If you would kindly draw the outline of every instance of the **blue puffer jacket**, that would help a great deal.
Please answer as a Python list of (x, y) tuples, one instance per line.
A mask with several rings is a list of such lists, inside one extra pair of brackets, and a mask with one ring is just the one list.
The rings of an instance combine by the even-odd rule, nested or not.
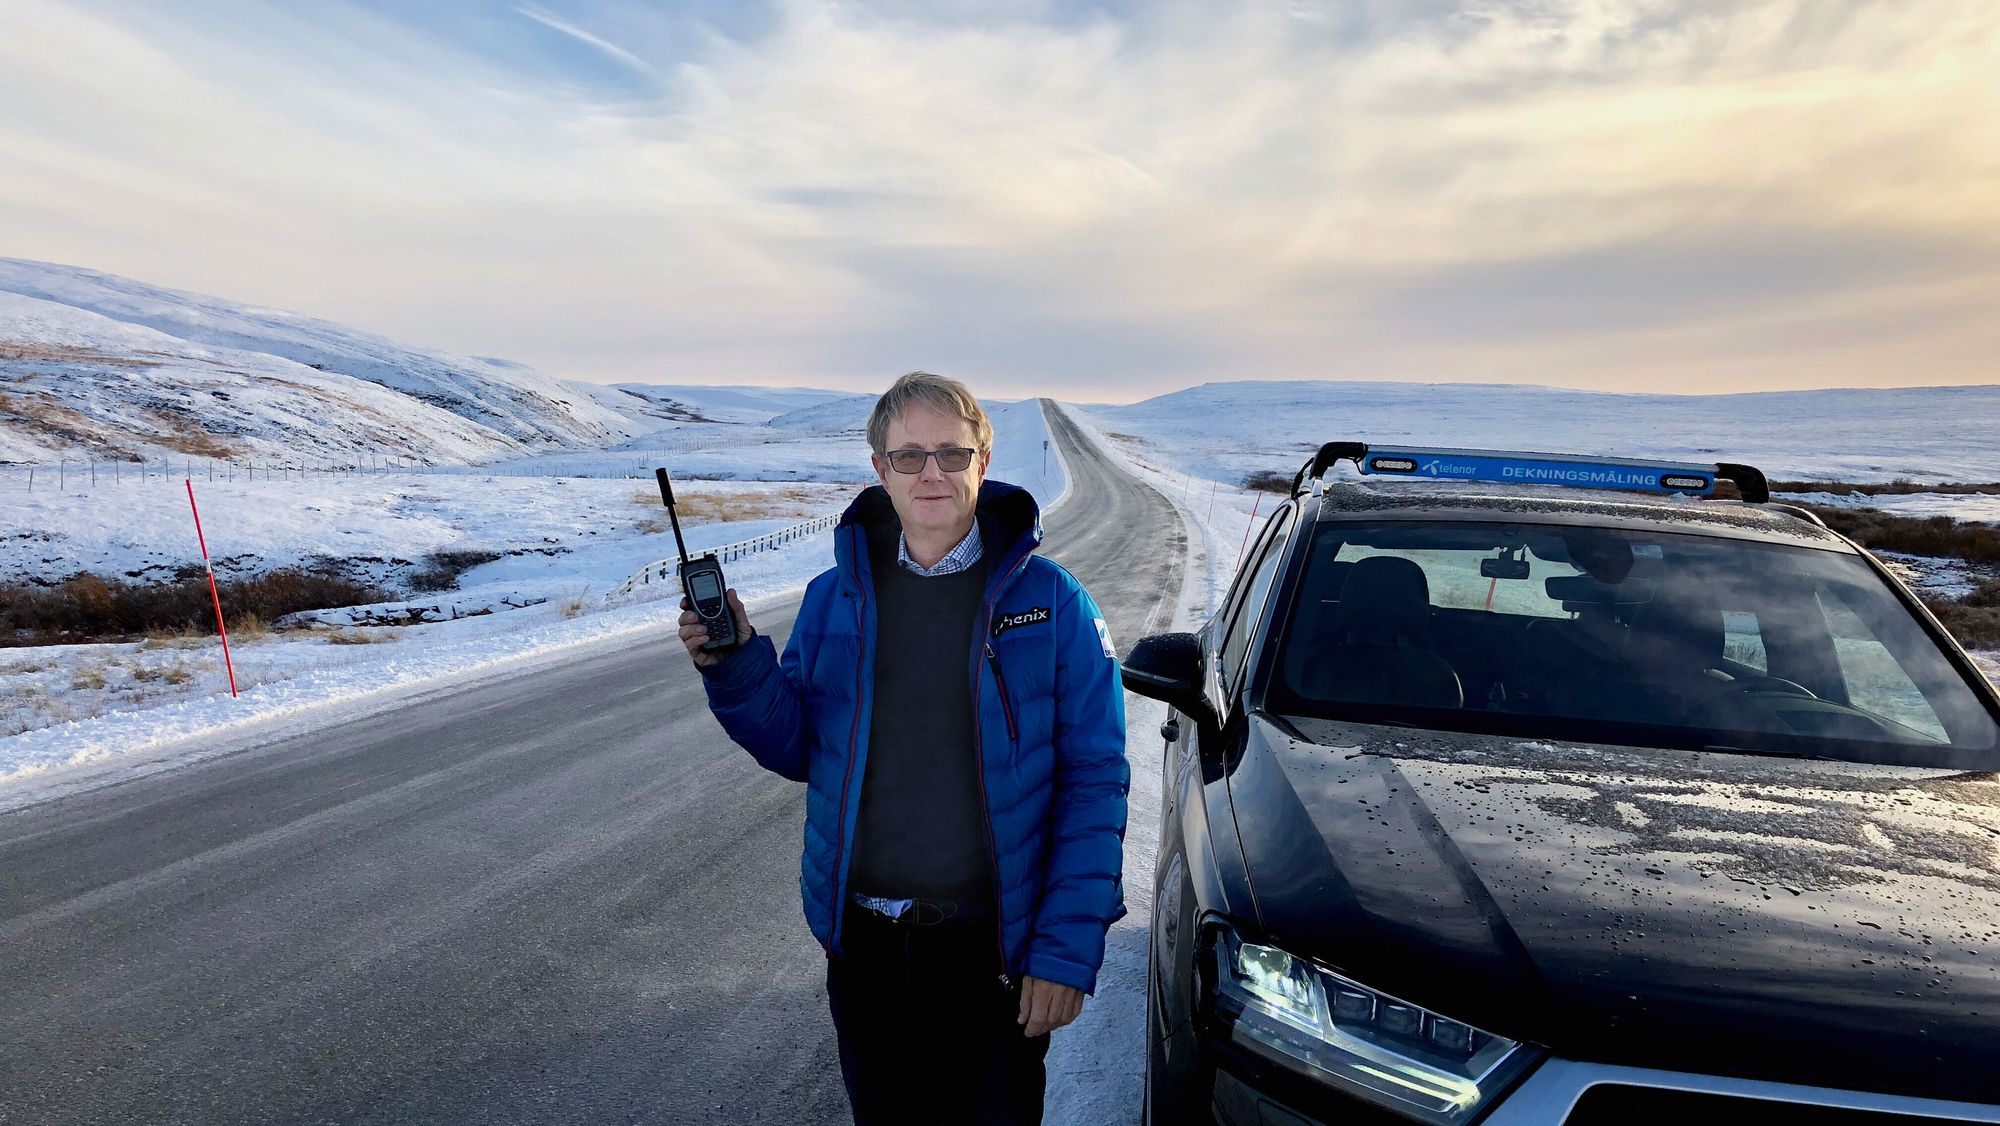
[[(1098, 607), (1070, 573), (1034, 552), (1041, 538), (1038, 508), (1025, 489), (989, 480), (981, 488), (976, 512), (990, 564), (986, 593), (965, 668), (973, 683), (988, 849), (999, 899), (995, 971), (1093, 991), (1110, 923), (1123, 916), (1121, 869), (1129, 776), (1118, 663)], [(833, 954), (841, 951), (840, 925), (869, 744), (876, 610), (867, 546), (868, 527), (896, 519), (886, 492), (872, 485), (850, 506), (835, 532), (836, 566), (810, 582), (782, 660), (762, 633), (703, 676), (711, 707), (727, 733), (769, 770), (809, 785), (801, 883), (805, 914), (814, 936)]]

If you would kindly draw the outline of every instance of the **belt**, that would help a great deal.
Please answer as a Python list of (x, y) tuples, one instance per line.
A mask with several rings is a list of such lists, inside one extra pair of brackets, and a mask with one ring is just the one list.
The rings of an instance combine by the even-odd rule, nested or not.
[(920, 898), (890, 899), (855, 892), (850, 894), (850, 902), (889, 922), (910, 926), (934, 926), (945, 922), (959, 913), (957, 901)]

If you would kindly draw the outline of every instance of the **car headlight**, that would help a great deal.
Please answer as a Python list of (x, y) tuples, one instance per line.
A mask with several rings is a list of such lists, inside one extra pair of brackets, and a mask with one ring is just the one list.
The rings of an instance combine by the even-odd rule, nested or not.
[(1246, 942), (1228, 924), (1212, 921), (1205, 936), (1204, 951), (1211, 1000), (1232, 1041), (1307, 1076), (1413, 1118), (1445, 1126), (1456, 1126), (1478, 1115), (1533, 1063), (1537, 1053), (1521, 1044), (1430, 1011), (1304, 962), (1276, 947)]

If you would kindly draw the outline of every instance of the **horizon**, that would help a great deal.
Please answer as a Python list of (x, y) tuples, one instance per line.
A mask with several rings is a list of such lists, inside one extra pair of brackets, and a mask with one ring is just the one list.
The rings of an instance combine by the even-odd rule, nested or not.
[(2000, 167), (1986, 136), (2000, 108), (2000, 14), (1949, 0), (1829, 8), (1808, 0), (1752, 0), (1672, 10), (1638, 0), (1548, 0), (1532, 5), (1094, 4), (696, 0), (664, 10), (618, 0), (402, 6), (358, 0), (300, 10), (242, 0), (154, 8), (121, 0), (20, 0), (0, 49), (0, 251), (328, 319), (423, 348), (506, 359), (584, 383), (869, 389), (913, 368), (943, 371), (1004, 399), (1063, 390), (1064, 402), (1128, 403), (1209, 383), (1241, 381), (1493, 385), (1650, 395), (2000, 384)]

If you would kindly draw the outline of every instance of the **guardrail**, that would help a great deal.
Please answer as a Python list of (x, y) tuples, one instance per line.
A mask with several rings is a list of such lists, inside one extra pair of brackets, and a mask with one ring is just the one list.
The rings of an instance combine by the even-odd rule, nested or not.
[[(781, 546), (831, 529), (838, 524), (840, 517), (836, 514), (817, 518), (751, 539), (712, 549), (719, 561), (726, 563), (760, 551)], [(665, 584), (676, 581), (679, 560), (677, 556), (649, 564), (631, 576), (607, 596), (607, 600), (621, 598), (656, 583)]]

